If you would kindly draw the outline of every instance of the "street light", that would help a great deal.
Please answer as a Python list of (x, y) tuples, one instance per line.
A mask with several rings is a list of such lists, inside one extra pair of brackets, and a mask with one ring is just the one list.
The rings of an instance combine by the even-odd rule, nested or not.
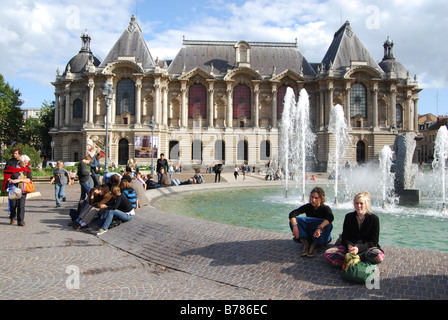
[(55, 144), (54, 141), (51, 141), (50, 145), (51, 147), (51, 161), (53, 161), (54, 155), (54, 148)]
[(154, 134), (155, 122), (152, 118), (149, 123), (149, 127), (150, 127), (152, 132), (151, 141), (151, 174), (154, 178), (154, 163), (153, 159), (154, 153)]
[(105, 100), (106, 106), (106, 125), (105, 152), (105, 167), (104, 174), (108, 173), (108, 168), (109, 146), (109, 135), (108, 131), (109, 121), (109, 109), (113, 98), (114, 92), (113, 88), (106, 81), (103, 85), (102, 88), (102, 92)]

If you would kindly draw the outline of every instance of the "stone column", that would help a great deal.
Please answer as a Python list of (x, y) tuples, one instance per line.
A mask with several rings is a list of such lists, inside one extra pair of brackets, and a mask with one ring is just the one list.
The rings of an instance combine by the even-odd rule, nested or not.
[(209, 87), (208, 88), (208, 108), (207, 113), (208, 123), (208, 127), (214, 127), (214, 120), (213, 122), (214, 116), (214, 91), (214, 82), (210, 81), (208, 83)]
[(94, 87), (95, 89), (94, 79), (90, 77), (88, 85), (89, 89), (89, 94), (88, 111), (88, 115), (87, 120), (89, 125), (93, 125), (93, 121), (94, 103)]
[(168, 124), (168, 88), (165, 84), (162, 88), (162, 94), (163, 92), (162, 101), (162, 121), (163, 125), (167, 126)]
[(272, 120), (271, 125), (274, 129), (275, 128), (277, 127), (278, 115), (278, 105), (277, 98), (278, 92), (277, 85), (276, 83), (272, 83), (272, 99), (271, 122)]
[(414, 129), (417, 133), (419, 131), (418, 120), (418, 98), (415, 98), (414, 101), (414, 115), (413, 113), (414, 119)]
[(346, 116), (348, 129), (350, 129), (351, 125), (351, 85), (352, 84), (348, 83), (346, 85), (346, 99), (345, 116)]
[(70, 123), (70, 86), (68, 83), (65, 88), (65, 118), (64, 125), (69, 127)]
[(187, 82), (185, 81), (181, 81), (181, 126), (185, 128), (186, 127), (188, 126), (188, 121), (187, 102), (187, 96), (186, 98), (187, 91), (186, 86)]
[(136, 126), (140, 126), (141, 124), (141, 107), (142, 109), (141, 96), (142, 84), (142, 80), (139, 76), (139, 78), (137, 78), (135, 83), (136, 91), (136, 100), (135, 109), (136, 107), (135, 114), (135, 124)]
[(59, 126), (59, 122), (60, 116), (59, 112), (60, 106), (60, 95), (59, 93), (55, 93), (55, 102), (54, 125), (55, 128)]
[(153, 109), (154, 111), (153, 113), (154, 117), (154, 121), (159, 124), (160, 124), (160, 120), (159, 116), (160, 112), (160, 79), (155, 79), (154, 89), (155, 89), (154, 105)]
[(233, 90), (232, 85), (231, 83), (227, 83), (227, 108), (226, 113), (227, 111), (226, 122), (226, 127), (228, 128), (232, 128), (233, 126), (233, 103), (232, 94)]
[(395, 126), (396, 128), (396, 89), (395, 85), (392, 85), (390, 89), (390, 118), (391, 126)]
[(254, 128), (258, 128), (259, 126), (259, 84), (258, 80), (255, 84), (254, 82), (254, 103), (253, 108), (254, 112), (253, 119), (253, 126)]
[(378, 83), (374, 83), (372, 89), (372, 116), (373, 120), (372, 125), (374, 130), (378, 128)]
[(319, 89), (319, 121), (318, 125), (321, 132), (325, 127), (325, 106), (324, 108), (325, 101), (324, 90), (321, 86)]

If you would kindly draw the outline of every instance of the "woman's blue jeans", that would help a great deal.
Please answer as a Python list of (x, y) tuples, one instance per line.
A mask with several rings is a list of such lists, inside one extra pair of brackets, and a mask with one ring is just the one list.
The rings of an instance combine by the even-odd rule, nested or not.
[[(331, 241), (331, 233), (333, 226), (331, 223), (325, 227), (321, 234), (319, 238), (314, 237), (314, 233), (317, 227), (325, 220), (321, 218), (303, 217), (297, 216), (296, 219), (299, 230), (299, 238), (307, 239), (309, 242), (313, 241), (319, 245), (324, 246)], [(291, 231), (294, 228), (290, 222), (290, 224)]]
[(97, 225), (101, 228), (104, 229), (108, 229), (114, 217), (116, 217), (122, 221), (124, 222), (129, 221), (131, 220), (133, 216), (121, 211), (117, 209), (113, 210), (105, 210), (101, 216), (101, 217)]

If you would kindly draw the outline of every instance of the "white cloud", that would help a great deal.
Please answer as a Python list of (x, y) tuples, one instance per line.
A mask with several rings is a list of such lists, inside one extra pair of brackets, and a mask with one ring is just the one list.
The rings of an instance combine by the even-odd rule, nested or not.
[(218, 0), (202, 1), (200, 6), (196, 1), (171, 1), (165, 5), (146, 0), (100, 0), (93, 2), (89, 0), (39, 1), (26, 1), (1, 0), (0, 22), (0, 70), (6, 78), (22, 77), (51, 87), (50, 82), (54, 80), (56, 68), (63, 69), (70, 58), (77, 54), (81, 45), (80, 35), (87, 29), (92, 38), (91, 49), (97, 57), (104, 59), (128, 23), (131, 15), (138, 3), (138, 18), (153, 58), (174, 58), (181, 47), (183, 35), (188, 39), (267, 41), (294, 42), (297, 37), (299, 48), (309, 62), (320, 62), (328, 49), (334, 34), (345, 21), (349, 20), (355, 32), (378, 63), (383, 57), (383, 44), (388, 35), (394, 41), (394, 55), (410, 72), (412, 78), (415, 73), (421, 86), (443, 88), (448, 88), (448, 77), (446, 73), (444, 52), (448, 49), (445, 33), (448, 28), (448, 7), (439, 1), (372, 0), (315, 0), (301, 1), (279, 0), (240, 0), (230, 1)]

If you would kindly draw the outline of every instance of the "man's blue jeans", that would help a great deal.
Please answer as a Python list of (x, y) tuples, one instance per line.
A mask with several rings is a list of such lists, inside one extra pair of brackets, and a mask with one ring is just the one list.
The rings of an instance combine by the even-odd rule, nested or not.
[(81, 190), (80, 200), (85, 200), (88, 196), (92, 187), (91, 186), (89, 182), (80, 182)]
[[(325, 227), (321, 235), (317, 238), (313, 235), (318, 226), (322, 223), (324, 219), (320, 218), (303, 217), (297, 216), (296, 218), (299, 230), (299, 238), (307, 239), (309, 242), (313, 241), (319, 245), (324, 246), (331, 241), (331, 233), (333, 226), (331, 223)], [(291, 231), (293, 227), (291, 223), (290, 224)]]
[(66, 187), (65, 183), (64, 185), (55, 184), (55, 191), (56, 205), (59, 206), (61, 205), (61, 203), (60, 199), (66, 198), (66, 196), (64, 192)]
[(105, 210), (101, 216), (100, 220), (98, 222), (97, 226), (103, 229), (108, 229), (114, 217), (116, 217), (122, 221), (124, 222), (129, 221), (131, 220), (133, 216), (119, 210), (115, 209), (116, 210)]

